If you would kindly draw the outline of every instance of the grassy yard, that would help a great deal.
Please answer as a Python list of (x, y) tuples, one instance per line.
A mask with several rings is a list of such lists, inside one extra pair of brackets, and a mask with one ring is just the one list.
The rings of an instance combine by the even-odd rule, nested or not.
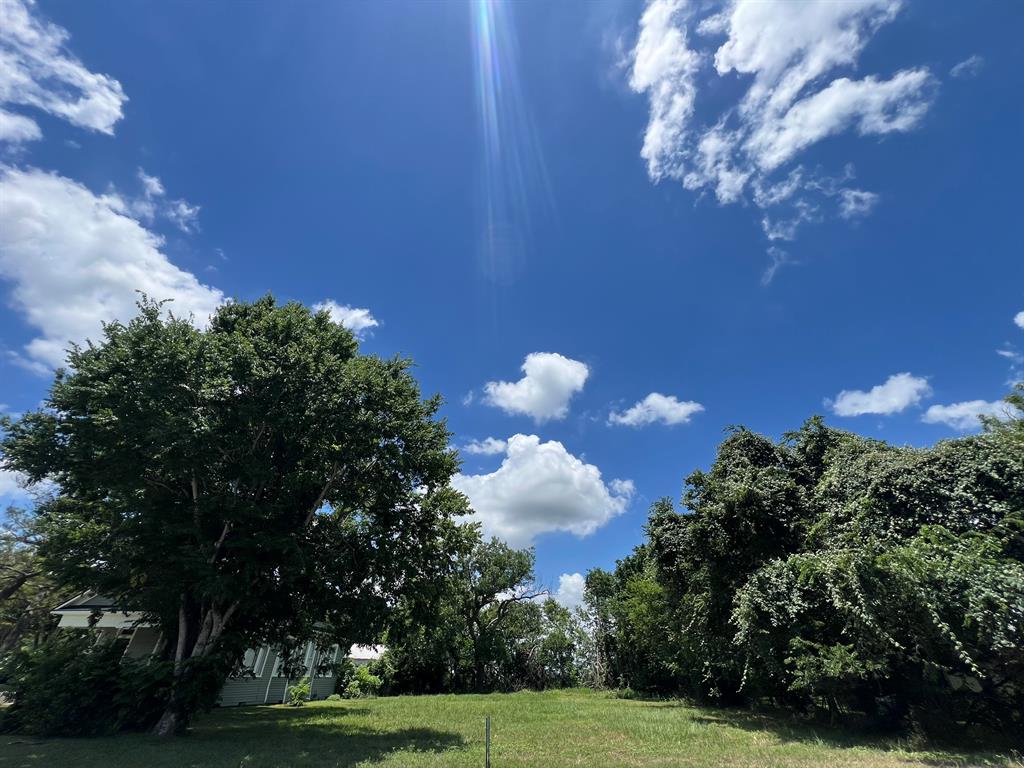
[(494, 767), (698, 766), (766, 768), (773, 766), (915, 766), (970, 765), (1024, 766), (1020, 759), (998, 754), (912, 751), (898, 742), (870, 741), (821, 728), (798, 726), (789, 721), (746, 713), (698, 708), (675, 702), (632, 701), (583, 690), (538, 693), (405, 697), (311, 704), (299, 709), (271, 706), (218, 710), (200, 718), (189, 736), (166, 743), (141, 734), (90, 740), (43, 740), (7, 734), (0, 735), (0, 768), (36, 766), (183, 768), (190, 766), (265, 768), (273, 766), (315, 766), (325, 768), (384, 766), (391, 768), (483, 766), (483, 717), (492, 717), (492, 761)]

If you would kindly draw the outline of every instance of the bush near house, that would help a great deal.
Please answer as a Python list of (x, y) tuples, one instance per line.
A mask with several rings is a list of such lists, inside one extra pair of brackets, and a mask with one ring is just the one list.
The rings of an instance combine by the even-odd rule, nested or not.
[(18, 731), (39, 736), (63, 735), (72, 736), (91, 736), (108, 734), (123, 730), (145, 730), (159, 718), (170, 681), (171, 672), (169, 665), (158, 663), (147, 664), (123, 656), (124, 642), (96, 642), (92, 634), (82, 631), (66, 631), (51, 635), (43, 644), (18, 650), (6, 657), (0, 669), (13, 704), (0, 712), (0, 731)]

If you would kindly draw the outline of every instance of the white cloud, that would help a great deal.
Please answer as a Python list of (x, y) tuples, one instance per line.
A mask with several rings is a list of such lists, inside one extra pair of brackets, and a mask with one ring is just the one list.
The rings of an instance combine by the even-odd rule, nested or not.
[(192, 205), (182, 199), (168, 201), (167, 206), (163, 209), (163, 214), (183, 232), (190, 233), (194, 231), (197, 227), (198, 215), (201, 208), (197, 205)]
[(797, 200), (792, 207), (792, 216), (784, 219), (773, 219), (767, 215), (762, 218), (762, 229), (770, 241), (782, 240), (791, 241), (795, 239), (797, 231), (802, 224), (820, 220), (819, 208), (804, 200)]
[(643, 399), (622, 413), (612, 411), (608, 420), (610, 424), (631, 426), (638, 427), (660, 422), (667, 425), (674, 425), (688, 423), (694, 414), (701, 412), (705, 409), (701, 404), (691, 401), (680, 401), (674, 396), (667, 396), (653, 391)]
[(328, 299), (313, 305), (313, 310), (317, 312), (327, 310), (331, 317), (332, 321), (348, 329), (358, 338), (362, 338), (365, 332), (379, 325), (379, 321), (372, 315), (369, 309), (351, 307)]
[(165, 190), (161, 181), (158, 177), (149, 175), (141, 167), (137, 169), (137, 175), (143, 187), (145, 197), (149, 198), (160, 197), (165, 194)]
[(201, 325), (225, 298), (219, 290), (201, 284), (195, 276), (174, 266), (160, 250), (163, 240), (131, 217), (128, 204), (116, 195), (97, 196), (83, 185), (61, 176), (36, 169), (0, 169), (0, 276), (11, 283), (9, 304), (24, 316), (26, 323), (41, 333), (26, 346), (21, 362), (42, 373), (63, 364), (68, 343), (100, 338), (101, 322), (117, 319), (126, 321), (135, 315), (139, 290), (156, 300), (173, 299), (169, 309), (179, 316), (193, 315)]
[(796, 103), (783, 114), (761, 121), (743, 147), (760, 170), (770, 172), (787, 162), (801, 151), (827, 137), (854, 127), (863, 136), (909, 131), (917, 125), (927, 110), (930, 102), (921, 96), (933, 79), (926, 69), (900, 71), (890, 80), (881, 80), (871, 77), (856, 81), (845, 78), (835, 80), (825, 88)]
[(0, 500), (12, 501), (22, 499), (26, 497), (27, 493), (24, 487), (26, 477), (21, 473), (0, 468)]
[(581, 537), (589, 534), (626, 509), (635, 488), (628, 479), (604, 483), (599, 469), (572, 455), (557, 441), (542, 442), (536, 435), (516, 434), (507, 441), (506, 455), (498, 469), (488, 474), (454, 476), (452, 486), (467, 495), (486, 536), (498, 536), (513, 546), (529, 545), (536, 536), (547, 532), (566, 531)]
[(1013, 364), (1017, 365), (1024, 364), (1024, 354), (1009, 345), (1007, 347), (996, 350), (996, 354), (1008, 360)]
[(908, 373), (901, 373), (890, 376), (883, 384), (875, 386), (867, 392), (859, 390), (842, 390), (834, 400), (825, 402), (838, 416), (856, 416), (868, 414), (886, 415), (900, 412), (920, 401), (931, 394), (931, 388), (926, 379), (922, 377), (915, 377)]
[(159, 178), (148, 174), (140, 167), (136, 172), (143, 191), (141, 197), (126, 200), (126, 203), (132, 215), (147, 223), (152, 223), (158, 216), (167, 219), (185, 233), (190, 233), (198, 229), (198, 215), (201, 207), (192, 205), (183, 199), (167, 200), (164, 184)]
[(525, 376), (516, 382), (489, 382), (484, 386), (485, 403), (500, 408), (510, 414), (527, 414), (539, 423), (549, 420), (565, 418), (571, 398), (582, 390), (589, 374), (589, 369), (585, 364), (556, 353), (537, 353), (528, 354), (521, 368)]
[(464, 446), (462, 450), (469, 454), (482, 455), (496, 455), (505, 452), (507, 444), (505, 440), (492, 437), (488, 437), (483, 440), (471, 440)]
[(0, 107), (0, 141), (16, 143), (41, 139), (42, 134), (37, 123), (29, 118), (9, 112)]
[(640, 31), (633, 55), (630, 85), (637, 92), (649, 92), (651, 108), (649, 123), (645, 134), (641, 155), (647, 162), (650, 176), (655, 180), (672, 174), (677, 162), (676, 153), (685, 140), (686, 125), (692, 115), (696, 90), (693, 80), (700, 58), (687, 47), (685, 28), (675, 24), (675, 17), (683, 10), (683, 0), (656, 0), (647, 6), (640, 21)]
[(1019, 328), (1024, 329), (1024, 310), (1016, 314), (1014, 318), (1014, 322)]
[(1000, 401), (973, 400), (946, 405), (931, 405), (922, 416), (922, 421), (933, 424), (944, 424), (955, 429), (966, 431), (981, 427), (980, 416), (989, 416), (1003, 419), (1009, 418), (1010, 408), (1007, 403)]
[(762, 274), (761, 283), (764, 286), (770, 285), (774, 279), (777, 273), (782, 267), (799, 263), (791, 258), (788, 252), (775, 246), (770, 246), (767, 251), (770, 261), (769, 265)]
[(839, 209), (840, 216), (845, 219), (849, 219), (867, 215), (877, 204), (879, 197), (876, 193), (855, 189), (842, 189), (839, 193), (840, 198)]
[(558, 590), (553, 596), (555, 600), (565, 607), (571, 609), (578, 607), (582, 604), (585, 590), (585, 578), (580, 572), (573, 573), (564, 573), (560, 575)]
[[(901, 0), (807, 0), (731, 0), (722, 11), (698, 20), (696, 9), (706, 7), (677, 0), (650, 0), (640, 20), (638, 38), (631, 55), (630, 87), (647, 95), (651, 109), (641, 152), (651, 180), (675, 179), (692, 191), (712, 190), (720, 205), (753, 200), (769, 240), (791, 240), (802, 223), (821, 220), (816, 200), (832, 202), (843, 219), (867, 214), (878, 200), (873, 193), (823, 184), (821, 174), (790, 170), (782, 182), (774, 177), (808, 148), (826, 138), (853, 130), (864, 136), (910, 131), (918, 125), (930, 105), (936, 82), (926, 68), (904, 69), (887, 78), (871, 75), (855, 80), (840, 70), (854, 71), (862, 51), (878, 28), (895, 18)], [(737, 101), (721, 103), (725, 88), (710, 84), (719, 108), (705, 117), (694, 108), (707, 79), (737, 79), (744, 90)], [(692, 24), (697, 31), (694, 45), (687, 33)]]
[[(34, 16), (35, 2), (20, 0), (1, 0), (0, 5), (0, 106), (18, 106), (35, 108), (66, 120), (77, 126), (111, 135), (115, 125), (122, 116), (122, 106), (127, 99), (118, 81), (105, 75), (91, 72), (64, 46), (69, 38), (67, 30)], [(23, 116), (15, 116), (14, 121), (0, 117), (1, 138), (11, 141), (25, 141), (39, 138), (41, 134), (35, 121)]]
[(975, 77), (980, 71), (984, 64), (983, 58), (979, 55), (975, 54), (960, 62), (953, 66), (950, 71), (950, 75), (955, 78), (962, 79)]

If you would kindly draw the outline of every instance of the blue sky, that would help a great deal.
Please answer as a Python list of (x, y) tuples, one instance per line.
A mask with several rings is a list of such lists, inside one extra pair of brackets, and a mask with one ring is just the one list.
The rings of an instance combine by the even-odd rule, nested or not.
[[(813, 3), (692, 2), (206, 3), (3, 2), (0, 50), (0, 404), (14, 414), (38, 404), (66, 340), (95, 337), (100, 319), (127, 314), (138, 287), (202, 315), (225, 298), (253, 299), (271, 290), (279, 299), (334, 306), (336, 319), (359, 331), (368, 353), (412, 355), (425, 392), (441, 392), (458, 447), (478, 441), (455, 484), (470, 495), (487, 530), (537, 548), (539, 578), (571, 601), (579, 585), (570, 575), (613, 563), (639, 541), (651, 500), (679, 496), (686, 474), (709, 464), (727, 425), (741, 424), (776, 437), (818, 412), (834, 425), (901, 443), (924, 445), (971, 431), (1020, 375), (1024, 342), (1024, 240), (1020, 223), (1024, 74), (1020, 3), (865, 0)], [(3, 500), (18, 500), (17, 477), (0, 476)]]

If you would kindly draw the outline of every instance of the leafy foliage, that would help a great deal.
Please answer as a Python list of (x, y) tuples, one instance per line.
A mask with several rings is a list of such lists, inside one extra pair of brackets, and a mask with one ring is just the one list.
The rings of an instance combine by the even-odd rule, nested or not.
[(912, 724), (931, 733), (977, 722), (1018, 729), (1024, 722), (1024, 423), (1024, 386), (1008, 399), (1021, 413), (1008, 421), (987, 420), (985, 432), (923, 449), (901, 448), (829, 428), (817, 417), (777, 444), (741, 428), (727, 436), (710, 471), (690, 475), (681, 513), (666, 499), (652, 506), (647, 543), (619, 563), (614, 574), (594, 570), (587, 578), (587, 604), (597, 631), (606, 683), (647, 691), (678, 692), (726, 703), (768, 699), (804, 710), (861, 711), (883, 724)]
[(367, 666), (358, 666), (345, 688), (344, 698), (363, 698), (375, 696), (380, 692), (382, 686), (382, 682), (381, 678), (373, 674)]
[(294, 707), (299, 707), (304, 706), (310, 695), (311, 687), (311, 682), (309, 676), (303, 676), (300, 680), (289, 686), (287, 691), (288, 699), (288, 705)]
[(388, 652), (375, 666), (388, 692), (439, 692), (536, 689), (577, 685), (581, 681), (580, 652), (588, 640), (577, 616), (551, 599), (540, 601), (546, 593), (533, 587), (533, 551), (516, 550), (497, 540), (482, 541), (474, 527), (465, 527), (458, 532), (459, 541), (451, 547), (455, 554), (446, 577), (429, 604), (418, 606), (405, 600), (394, 614), (387, 636)]
[(86, 631), (63, 631), (53, 634), (37, 646), (18, 649), (6, 658), (0, 671), (15, 702), (0, 714), (0, 729), (20, 731), (39, 736), (89, 736), (107, 734), (122, 730), (140, 730), (150, 728), (161, 714), (171, 679), (171, 669), (167, 663), (146, 663), (123, 657), (125, 642), (99, 642)]

